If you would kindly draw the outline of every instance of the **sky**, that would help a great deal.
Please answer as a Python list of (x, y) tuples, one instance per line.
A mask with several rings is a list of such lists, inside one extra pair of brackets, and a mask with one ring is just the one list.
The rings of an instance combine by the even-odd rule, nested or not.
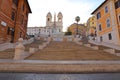
[(28, 25), (28, 27), (36, 27), (34, 26), (41, 27), (39, 26), (44, 27), (46, 24), (46, 16), (48, 12), (52, 12), (51, 13), (53, 17), (55, 13), (57, 15), (60, 11), (63, 15), (63, 31), (66, 31), (67, 27), (76, 22), (75, 19), (76, 16), (79, 16), (80, 18), (80, 22), (78, 23), (86, 23), (89, 17), (91, 17), (91, 13), (105, 0), (28, 0), (30, 6), (32, 11), (32, 14), (29, 14)]

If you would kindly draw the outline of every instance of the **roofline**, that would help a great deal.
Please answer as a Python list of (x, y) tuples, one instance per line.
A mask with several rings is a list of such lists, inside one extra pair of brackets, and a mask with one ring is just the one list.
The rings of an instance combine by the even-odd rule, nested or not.
[(102, 4), (95, 9), (91, 14), (94, 14), (99, 8), (105, 4), (108, 0), (105, 0)]
[(32, 13), (28, 0), (26, 0), (30, 13)]

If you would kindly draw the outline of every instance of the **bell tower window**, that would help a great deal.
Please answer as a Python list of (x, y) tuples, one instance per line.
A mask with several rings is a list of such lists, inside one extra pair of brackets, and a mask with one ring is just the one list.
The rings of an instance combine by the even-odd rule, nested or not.
[(49, 17), (48, 20), (49, 21), (50, 21)]
[(60, 17), (58, 20), (58, 21), (62, 21)]

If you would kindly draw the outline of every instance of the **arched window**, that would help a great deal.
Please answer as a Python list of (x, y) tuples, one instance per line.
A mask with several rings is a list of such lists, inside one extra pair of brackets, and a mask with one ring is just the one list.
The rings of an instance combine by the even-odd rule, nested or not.
[(48, 21), (50, 21), (50, 18), (48, 18)]
[(62, 21), (61, 17), (60, 19), (59, 17), (58, 21)]

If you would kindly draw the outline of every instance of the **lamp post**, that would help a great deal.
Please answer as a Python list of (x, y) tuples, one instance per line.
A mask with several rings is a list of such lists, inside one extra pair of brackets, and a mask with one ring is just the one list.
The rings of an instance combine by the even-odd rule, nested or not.
[(39, 29), (39, 37), (40, 35), (41, 29)]
[(50, 37), (50, 27), (49, 29), (49, 33), (48, 37)]
[(76, 35), (78, 35), (78, 22), (80, 21), (80, 17), (78, 15), (76, 18), (75, 16), (75, 20), (77, 23), (77, 28)]

